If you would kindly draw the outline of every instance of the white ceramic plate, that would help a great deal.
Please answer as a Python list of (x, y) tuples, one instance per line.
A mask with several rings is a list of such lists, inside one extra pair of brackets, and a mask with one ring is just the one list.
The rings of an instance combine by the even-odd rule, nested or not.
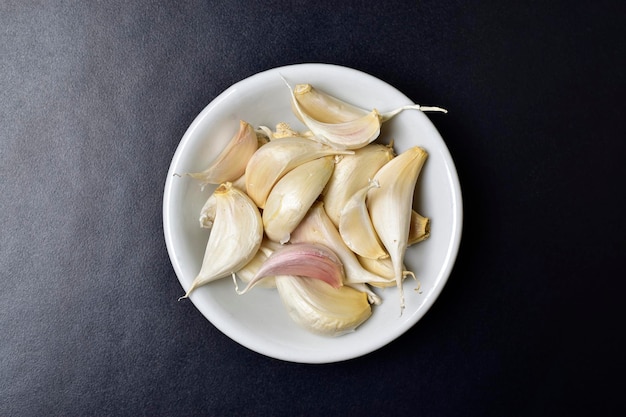
[[(415, 203), (418, 211), (431, 219), (431, 235), (429, 239), (409, 248), (405, 260), (406, 266), (418, 276), (420, 289), (412, 279), (405, 280), (406, 309), (400, 317), (399, 298), (396, 287), (377, 291), (383, 299), (382, 305), (374, 307), (372, 317), (352, 333), (336, 338), (319, 336), (302, 329), (292, 322), (282, 305), (276, 290), (257, 288), (241, 296), (236, 294), (230, 277), (199, 288), (189, 298), (210, 322), (230, 338), (244, 346), (263, 355), (287, 361), (306, 363), (330, 363), (354, 358), (371, 352), (387, 344), (408, 330), (427, 312), (442, 290), (452, 269), (460, 242), (462, 223), (462, 205), (460, 187), (455, 167), (445, 143), (426, 115), (418, 111), (405, 111), (383, 126), (381, 138), (393, 138), (396, 152), (418, 144), (428, 151), (429, 157), (421, 173), (416, 190)], [(191, 178), (174, 174), (201, 171), (216, 157), (226, 144), (242, 119), (255, 126), (264, 125), (272, 127), (285, 120), (294, 128), (305, 129), (291, 113), (289, 92), (281, 76), (292, 84), (309, 83), (355, 105), (384, 112), (412, 102), (402, 93), (379, 79), (356, 70), (333, 65), (319, 64), (301, 64), (272, 69), (255, 75), (232, 86), (222, 93), (201, 112), (186, 131), (173, 157), (166, 181), (163, 207), (165, 240), (172, 264), (182, 286), (181, 296), (190, 285), (200, 268), (209, 232), (199, 227), (199, 210), (215, 187), (203, 189)], [(445, 103), (418, 103), (425, 105), (439, 105), (445, 107)]]

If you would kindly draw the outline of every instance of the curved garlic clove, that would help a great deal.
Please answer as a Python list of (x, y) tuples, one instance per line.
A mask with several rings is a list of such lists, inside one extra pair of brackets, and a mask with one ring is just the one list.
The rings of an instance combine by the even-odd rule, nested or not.
[(345, 279), (344, 283), (348, 284), (359, 283), (370, 283), (377, 282), (384, 283), (389, 280), (376, 275), (364, 269), (357, 259), (355, 254), (346, 246), (337, 230), (325, 212), (323, 202), (319, 202), (314, 203), (310, 210), (291, 235), (291, 242), (296, 243), (302, 242), (317, 243), (324, 245), (331, 249), (339, 258), (344, 266), (345, 274)]
[(241, 120), (238, 132), (233, 136), (225, 148), (208, 168), (201, 172), (186, 174), (199, 181), (204, 185), (209, 184), (219, 184), (235, 180), (244, 174), (246, 166), (249, 160), (259, 147), (259, 140), (253, 127), (245, 121)]
[(281, 299), (291, 319), (304, 328), (315, 333), (334, 337), (352, 332), (371, 316), (371, 309), (366, 293), (358, 291), (351, 287), (345, 286), (334, 288), (322, 281), (304, 277), (284, 275), (277, 275), (276, 280), (276, 286)]
[(382, 167), (373, 178), (379, 182), (380, 187), (370, 189), (367, 198), (367, 204), (373, 225), (380, 239), (390, 256), (393, 265), (395, 278), (399, 290), (401, 313), (405, 307), (404, 296), (402, 288), (402, 280), (405, 274), (403, 261), (408, 243), (413, 198), (416, 182), (427, 157), (427, 153), (423, 148), (416, 146), (401, 153)]
[(289, 275), (295, 275), (323, 281), (332, 288), (338, 288), (343, 285), (344, 275), (344, 270), (341, 262), (337, 255), (327, 247), (323, 245), (314, 243), (299, 243), (295, 244), (284, 245), (274, 251), (262, 265), (243, 291), (238, 291), (239, 294), (243, 294), (256, 285), (259, 281), (268, 276)]
[[(208, 198), (201, 210), (199, 220), (201, 228), (205, 228), (209, 229), (212, 228), (215, 217), (216, 211), (216, 198), (213, 192)], [(232, 186), (240, 190), (245, 192), (245, 175), (243, 175), (236, 180), (232, 182)]]
[(413, 210), (411, 216), (410, 227), (408, 239), (408, 245), (410, 246), (425, 240), (430, 236), (430, 219)]
[(289, 241), (290, 235), (304, 217), (311, 206), (319, 196), (331, 176), (334, 166), (333, 156), (326, 156), (302, 164), (294, 168), (282, 177), (272, 189), (266, 201), (262, 216), (265, 232), (269, 239), (283, 244)]
[(336, 97), (319, 90), (308, 84), (298, 84), (294, 89), (285, 81), (291, 93), (291, 99), (292, 109), (295, 114), (312, 132), (318, 139), (335, 147), (345, 149), (357, 149), (366, 145), (377, 139), (380, 133), (381, 125), (405, 110), (438, 111), (448, 113), (445, 109), (431, 106), (409, 105), (402, 106), (389, 112), (381, 114), (376, 109), (366, 110), (355, 106), (341, 100)]
[(342, 155), (340, 160), (336, 164), (332, 175), (323, 193), (324, 208), (334, 225), (338, 228), (340, 213), (352, 196), (359, 190), (368, 185), (369, 180), (373, 178), (375, 174), (380, 168), (394, 157), (394, 152), (391, 146), (375, 143), (373, 143), (354, 151), (353, 155)]
[(292, 169), (301, 164), (324, 156), (342, 154), (350, 154), (352, 151), (342, 151), (303, 137), (277, 138), (258, 149), (250, 159), (245, 169), (246, 181), (246, 192), (259, 208), (264, 208), (267, 197), (275, 183)]
[(256, 253), (261, 244), (263, 236), (263, 229), (261, 216), (258, 209), (249, 197), (241, 191), (233, 187), (231, 183), (227, 182), (219, 186), (214, 192), (216, 199), (216, 214), (214, 223), (209, 237), (200, 271), (185, 294), (182, 298), (187, 298), (194, 289), (213, 281), (228, 276), (239, 270), (249, 262)]
[(353, 195), (341, 211), (338, 230), (344, 242), (352, 251), (361, 256), (374, 259), (386, 258), (390, 257), (383, 247), (372, 224), (369, 213), (366, 206), (366, 195), (371, 188), (376, 188), (380, 186), (377, 181), (374, 180)]

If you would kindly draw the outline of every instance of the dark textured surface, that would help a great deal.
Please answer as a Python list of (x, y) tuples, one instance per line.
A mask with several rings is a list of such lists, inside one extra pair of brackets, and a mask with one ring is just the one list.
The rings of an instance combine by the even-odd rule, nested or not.
[[(0, 1), (0, 275), (0, 416), (277, 415), (406, 415), (440, 416), (567, 415), (624, 415), (622, 390), (625, 367), (622, 288), (626, 230), (624, 193), (626, 138), (623, 119), (626, 8), (622, 2), (466, 2), (456, 1), (320, 2), (148, 1)], [(182, 291), (169, 261), (163, 238), (161, 207), (166, 172), (180, 138), (200, 110), (228, 86), (261, 70), (301, 62), (335, 63), (365, 71), (397, 87), (416, 102), (439, 104), (449, 109), (449, 115), (431, 118), (444, 137), (456, 162), (464, 193), (465, 229), (457, 264), (439, 300), (422, 321), (392, 344), (364, 357), (333, 365), (299, 365), (265, 358), (232, 342), (205, 320), (192, 304), (175, 302)]]

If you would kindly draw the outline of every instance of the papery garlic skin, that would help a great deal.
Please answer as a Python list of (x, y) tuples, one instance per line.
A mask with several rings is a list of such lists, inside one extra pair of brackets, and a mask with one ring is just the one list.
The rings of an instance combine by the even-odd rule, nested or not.
[(332, 174), (334, 167), (334, 156), (326, 156), (302, 164), (294, 168), (283, 176), (272, 189), (266, 201), (262, 216), (265, 233), (271, 240), (282, 243), (288, 242), (291, 233), (305, 216), (308, 210), (318, 197)]
[(263, 228), (261, 215), (253, 201), (243, 192), (233, 187), (231, 183), (227, 182), (219, 186), (214, 192), (216, 199), (216, 213), (214, 223), (209, 237), (200, 271), (185, 294), (182, 298), (187, 298), (193, 290), (208, 283), (230, 275), (244, 267), (256, 254), (261, 244), (263, 237)]
[(260, 148), (249, 160), (245, 170), (246, 180), (246, 192), (259, 208), (264, 208), (266, 200), (271, 190), (278, 180), (295, 167), (312, 160), (331, 155), (344, 154), (350, 154), (350, 151), (340, 151), (331, 147), (303, 137), (276, 138)]
[(259, 140), (253, 127), (245, 121), (241, 120), (239, 130), (230, 140), (225, 148), (208, 168), (201, 172), (186, 174), (199, 181), (204, 185), (211, 184), (220, 184), (226, 182), (232, 182), (243, 175), (249, 160), (259, 147)]
[(371, 308), (366, 294), (348, 286), (334, 288), (322, 281), (306, 277), (279, 275), (276, 278), (276, 285), (281, 299), (286, 308), (289, 315), (294, 321), (307, 330), (319, 334), (334, 337), (340, 336), (353, 331), (371, 316)]
[(396, 283), (399, 290), (401, 313), (405, 306), (404, 295), (402, 287), (402, 280), (406, 273), (404, 269), (403, 262), (408, 242), (408, 237), (410, 226), (413, 198), (416, 182), (427, 157), (427, 152), (419, 146), (415, 146), (401, 153), (382, 167), (373, 178), (380, 183), (380, 187), (370, 189), (367, 198), (367, 204), (373, 225), (380, 239), (390, 256), (393, 266)]
[(322, 196), (325, 210), (333, 223), (337, 228), (339, 225), (340, 212), (346, 205), (349, 200), (357, 191), (366, 187), (377, 171), (395, 156), (394, 152), (391, 146), (375, 143), (373, 143), (354, 151), (353, 155), (342, 155), (336, 164), (332, 175), (323, 191)]
[(409, 234), (407, 242), (409, 246), (423, 241), (427, 239), (430, 235), (430, 218), (424, 216), (414, 210), (413, 209), (411, 216), (410, 227)]
[(366, 198), (368, 191), (372, 188), (379, 187), (378, 181), (373, 180), (366, 186), (356, 192), (348, 201), (342, 210), (340, 214), (339, 226), (338, 230), (344, 242), (352, 251), (361, 256), (373, 259), (379, 259), (389, 257), (380, 240), (372, 224), (366, 204)]
[(291, 233), (291, 242), (296, 243), (302, 242), (317, 243), (327, 246), (330, 249), (338, 256), (344, 266), (345, 274), (345, 279), (344, 283), (348, 284), (357, 283), (372, 283), (374, 282), (385, 283), (389, 281), (388, 279), (378, 276), (364, 269), (358, 261), (356, 256), (346, 245), (335, 227), (325, 212), (323, 202), (317, 201), (311, 208), (295, 230)]

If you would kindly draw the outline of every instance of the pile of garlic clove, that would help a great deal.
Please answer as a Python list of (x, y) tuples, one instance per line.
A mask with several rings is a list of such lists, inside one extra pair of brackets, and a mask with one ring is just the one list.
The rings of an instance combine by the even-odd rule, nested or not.
[[(370, 287), (398, 287), (401, 313), (405, 306), (402, 284), (405, 277), (415, 275), (404, 267), (404, 258), (407, 247), (427, 239), (430, 233), (430, 219), (413, 210), (413, 194), (428, 153), (418, 145), (396, 155), (392, 145), (377, 143), (382, 124), (404, 110), (446, 111), (438, 107), (406, 106), (382, 115), (375, 109), (366, 110), (345, 102), (308, 84), (299, 84), (293, 88), (287, 84), (291, 94), (291, 109), (307, 130), (298, 132), (285, 123), (279, 123), (273, 130), (265, 126), (255, 127), (241, 120), (239, 129), (213, 163), (202, 172), (186, 174), (202, 183), (218, 185), (200, 211), (200, 226), (211, 230), (200, 271), (182, 299), (199, 287), (219, 279), (232, 276), (237, 294), (242, 295), (256, 287), (275, 287), (289, 315), (296, 323), (314, 333), (336, 336), (352, 332), (372, 315), (372, 306), (383, 301)], [(239, 290), (238, 279), (248, 284), (243, 290)]]

